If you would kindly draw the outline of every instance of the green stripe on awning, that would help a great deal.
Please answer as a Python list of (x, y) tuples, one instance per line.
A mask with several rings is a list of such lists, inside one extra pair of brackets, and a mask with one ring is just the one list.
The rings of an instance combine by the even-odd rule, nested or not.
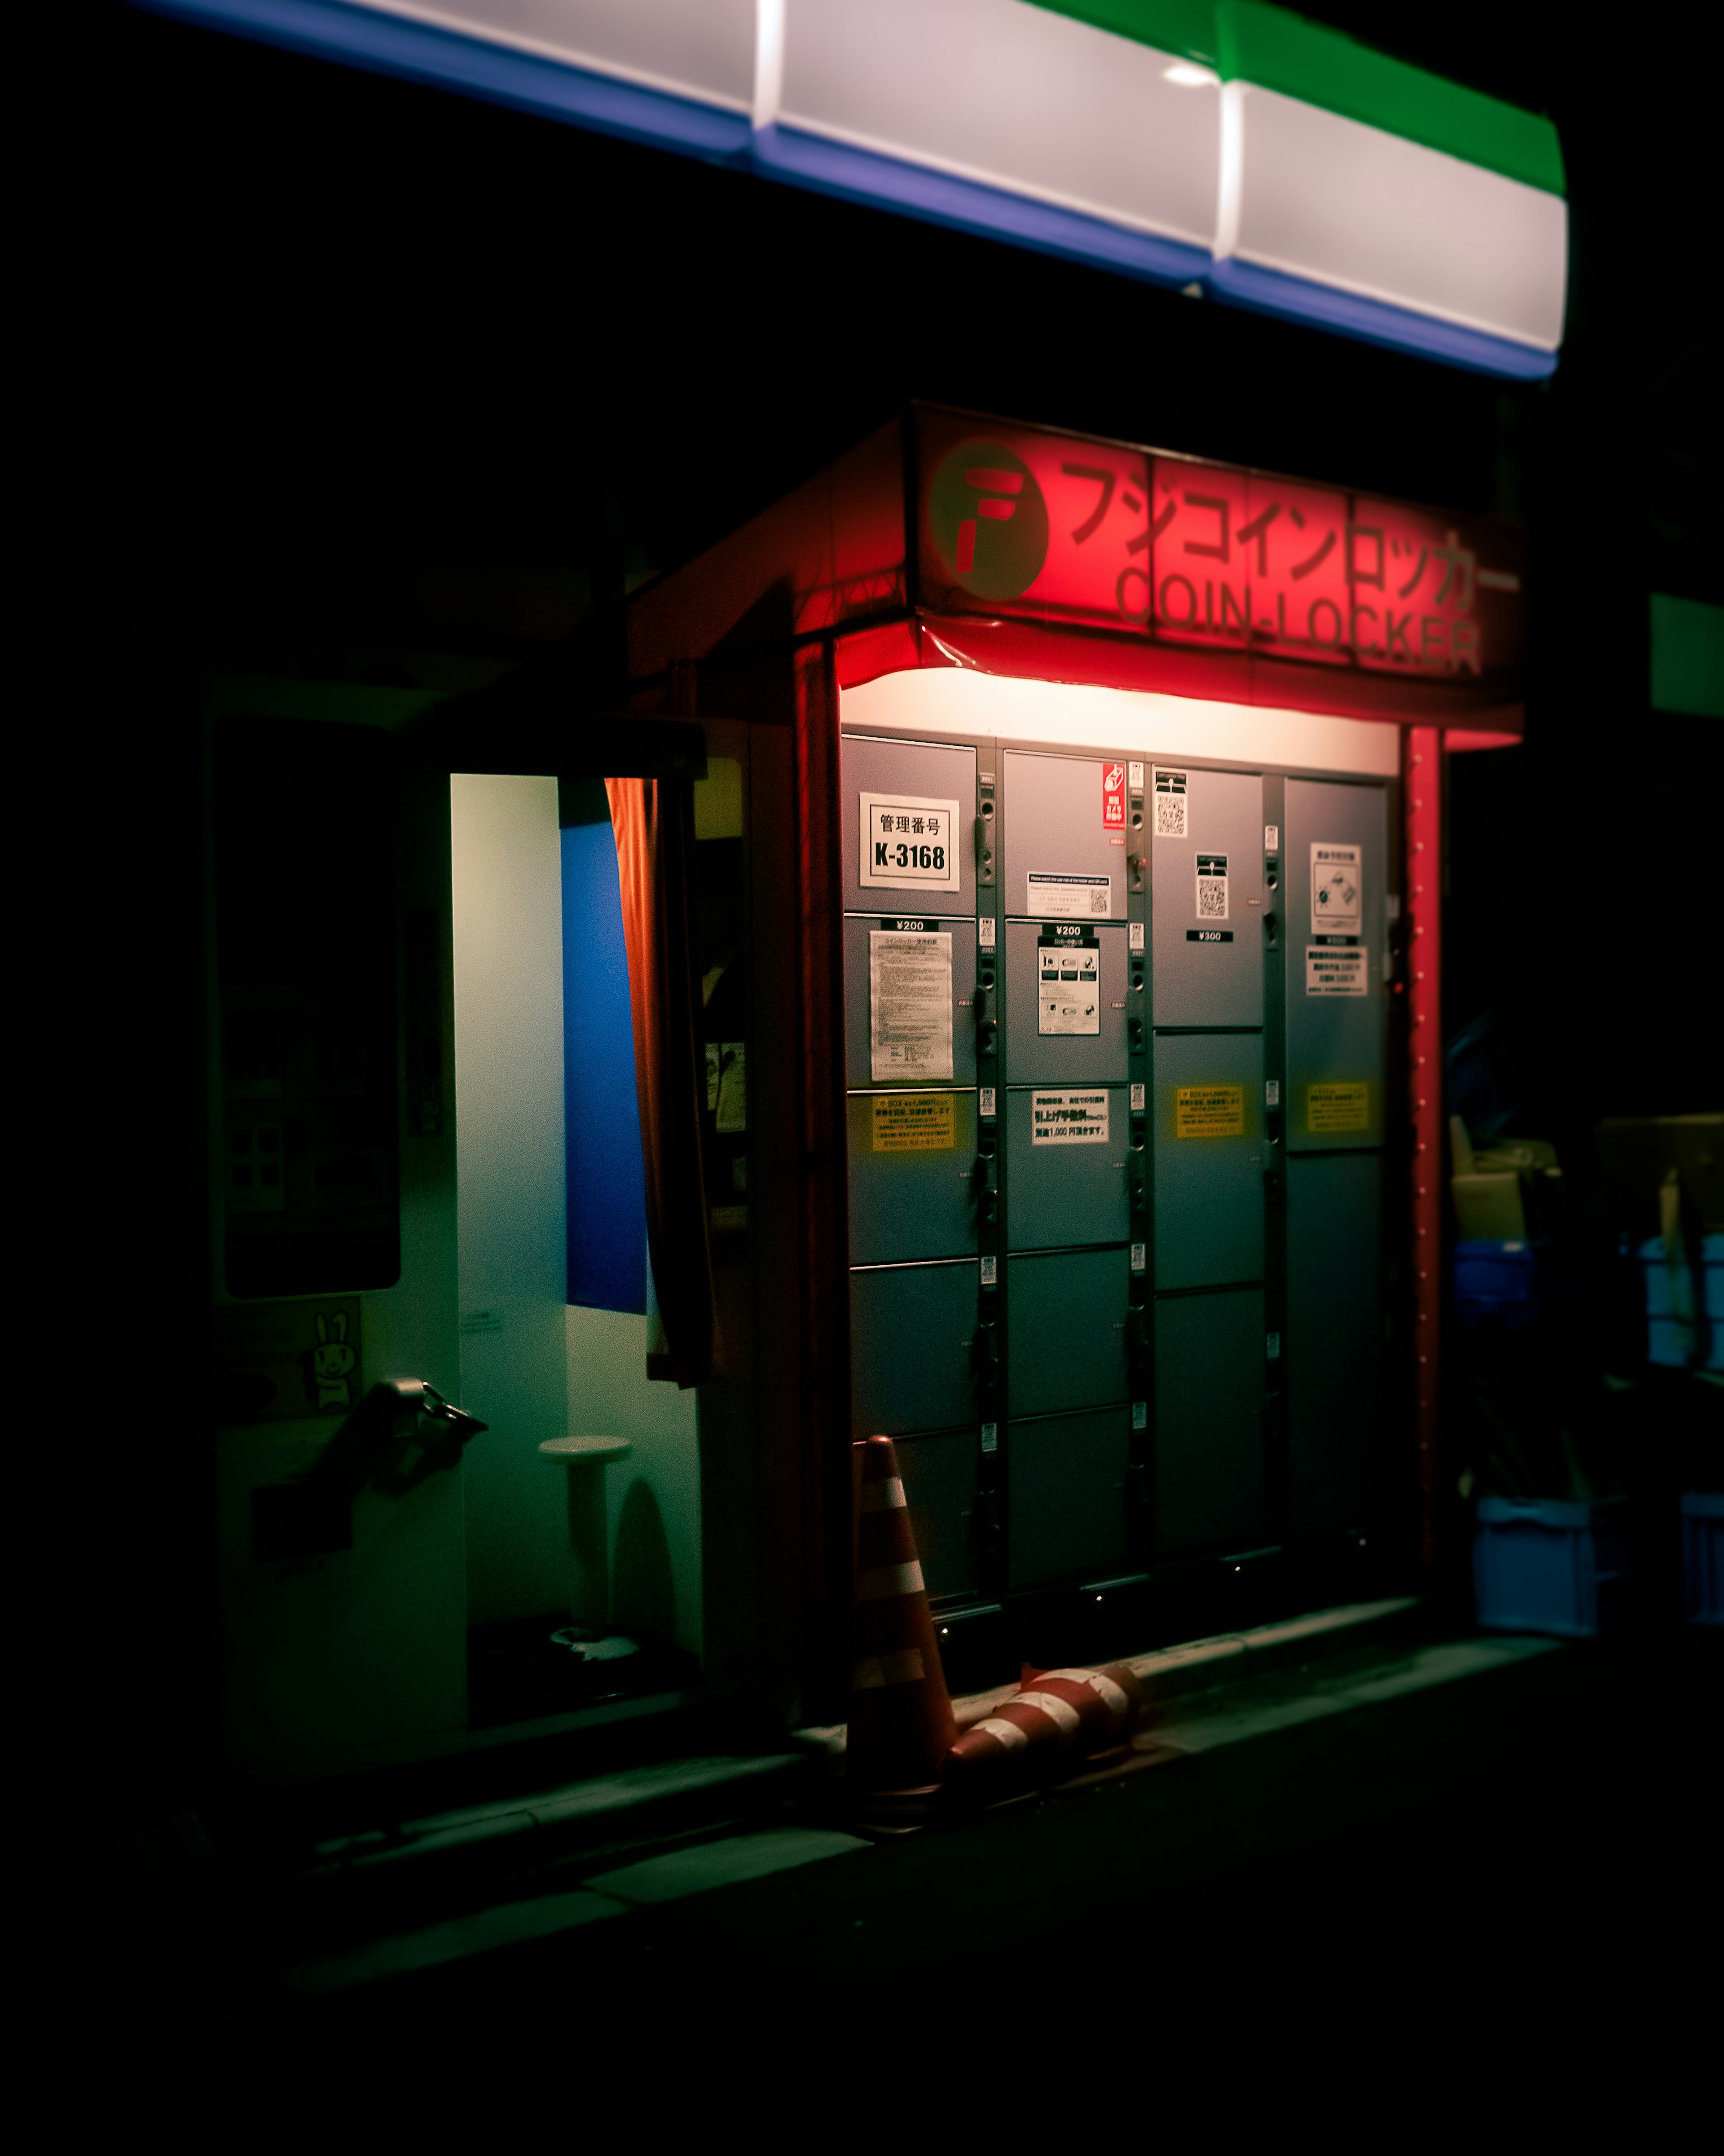
[(1336, 31), (1259, 0), (1036, 0), (1036, 4), (1141, 43), (1213, 66), (1226, 80), (1242, 80), (1376, 127), (1560, 196), (1565, 192), (1565, 175), (1557, 131), (1551, 121), (1373, 50)]

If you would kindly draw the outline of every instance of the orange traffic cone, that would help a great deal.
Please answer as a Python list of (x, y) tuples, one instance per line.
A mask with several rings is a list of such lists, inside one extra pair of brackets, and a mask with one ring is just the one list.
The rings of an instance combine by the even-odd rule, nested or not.
[(938, 1784), (942, 1760), (954, 1740), (955, 1726), (892, 1441), (878, 1435), (860, 1445), (854, 1594), (854, 1657), (846, 1750), (846, 1774), (854, 1789), (871, 1795), (928, 1795)]
[(1028, 1774), (1040, 1773), (1068, 1756), (1087, 1757), (1119, 1744), (1128, 1733), (1143, 1706), (1141, 1684), (1128, 1665), (1111, 1665), (1095, 1669), (1068, 1668), (1043, 1671), (1024, 1667), (1019, 1691), (957, 1739), (946, 1759), (947, 1772), (955, 1782), (1010, 1764)]

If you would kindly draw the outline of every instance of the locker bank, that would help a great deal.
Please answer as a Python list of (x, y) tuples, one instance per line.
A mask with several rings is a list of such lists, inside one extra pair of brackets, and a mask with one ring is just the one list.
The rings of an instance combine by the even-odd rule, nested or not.
[[(1431, 1532), (1438, 1090), (1424, 1076), (1437, 1035), (1441, 755), (1519, 737), (1522, 543), (1515, 527), (1140, 448), (921, 407), (630, 607), (629, 653), (639, 710), (695, 716), (749, 755), (749, 855), (757, 889), (751, 1312), (756, 1368), (795, 1357), (773, 1412), (793, 1425), (806, 1604), (838, 1639), (845, 1599), (849, 1440), (883, 1430), (898, 1440), (931, 1590), (947, 1640), (985, 1623), (1021, 1645), (1058, 1613), (1131, 1604), (1268, 1564)], [(798, 1032), (774, 1055), (764, 980), (794, 985)]]
[[(716, 1699), (778, 1727), (844, 1718), (852, 1609), (853, 1440), (880, 1430), (897, 1441), (925, 1575), (957, 1681), (994, 1682), (1031, 1659), (1107, 1658), (1311, 1591), (1340, 1600), (1387, 1543), (1410, 1568), (1434, 1527), (1438, 1209), (1441, 767), (1445, 753), (1519, 738), (1524, 591), (1518, 527), (1162, 451), (917, 406), (702, 557), (629, 599), (623, 685), (557, 676), (316, 716), (295, 687), (239, 681), (210, 692), (224, 926), (211, 963), (219, 1319), (236, 1378), (218, 1440), (225, 1775), (249, 1788), (427, 1756), (560, 1722), (484, 1685), (474, 1643), (516, 1635), (542, 1657), (571, 1574), (614, 1632), (641, 1643), (645, 1703)], [(343, 1497), (316, 1483), (336, 1418), (378, 1377), (423, 1378), (485, 1427), (469, 1444)], [(344, 797), (394, 844), (317, 857), (318, 923), (283, 901), (339, 751)], [(280, 861), (246, 804), (302, 757), (307, 815), (283, 823)]]

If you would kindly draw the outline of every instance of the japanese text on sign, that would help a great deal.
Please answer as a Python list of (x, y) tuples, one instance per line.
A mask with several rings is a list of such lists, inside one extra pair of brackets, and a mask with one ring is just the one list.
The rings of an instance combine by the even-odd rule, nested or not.
[(1368, 990), (1366, 949), (1361, 945), (1307, 945), (1306, 991), (1308, 996), (1367, 996)]
[(952, 937), (949, 932), (913, 933), (880, 930), (870, 932), (870, 1079), (875, 1084), (911, 1078), (949, 1081), (953, 1075)]
[(1105, 1089), (1088, 1091), (1034, 1092), (1032, 1096), (1032, 1146), (1068, 1147), (1076, 1144), (1107, 1142), (1109, 1132), (1109, 1096)]
[(1242, 1136), (1244, 1132), (1244, 1088), (1236, 1085), (1178, 1086), (1174, 1091), (1174, 1134), (1179, 1139)]
[(961, 860), (955, 839), (958, 807), (957, 802), (863, 792), (859, 803), (859, 882), (867, 887), (959, 891), (961, 886)]
[(1363, 1132), (1371, 1128), (1369, 1084), (1367, 1081), (1312, 1083), (1306, 1089), (1306, 1131), (1312, 1135)]
[(1363, 878), (1361, 847), (1356, 844), (1313, 841), (1311, 845), (1311, 924), (1312, 933), (1357, 935), (1361, 930)]
[(956, 1145), (955, 1101), (952, 1094), (878, 1095), (872, 1099), (872, 1150), (877, 1153), (906, 1152), (954, 1150)]

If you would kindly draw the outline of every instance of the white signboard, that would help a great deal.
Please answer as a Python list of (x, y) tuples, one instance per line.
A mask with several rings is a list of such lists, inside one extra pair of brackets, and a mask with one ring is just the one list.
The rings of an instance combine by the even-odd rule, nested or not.
[(1095, 943), (1060, 942), (1044, 939), (1038, 943), (1039, 1002), (1039, 1033), (1043, 1035), (1100, 1035), (1099, 948)]
[(1106, 1143), (1109, 1133), (1109, 1096), (1105, 1088), (1083, 1091), (1036, 1091), (1032, 1094), (1032, 1146), (1067, 1147), (1085, 1143)]
[(952, 938), (950, 932), (906, 932), (876, 929), (870, 933), (870, 1075), (875, 1084), (911, 1080), (949, 1081), (953, 1077)]
[(1062, 875), (1048, 872), (1031, 872), (1028, 874), (1026, 912), (1044, 918), (1107, 918), (1111, 912), (1111, 879), (1105, 875)]
[(1361, 846), (1337, 842), (1311, 842), (1311, 928), (1312, 934), (1356, 935), (1362, 932), (1363, 883)]
[(1306, 947), (1306, 995), (1364, 997), (1367, 994), (1367, 952), (1362, 946), (1333, 945), (1312, 945)]
[(859, 881), (865, 887), (958, 892), (961, 887), (961, 863), (957, 848), (958, 802), (863, 791), (859, 799), (860, 830)]

